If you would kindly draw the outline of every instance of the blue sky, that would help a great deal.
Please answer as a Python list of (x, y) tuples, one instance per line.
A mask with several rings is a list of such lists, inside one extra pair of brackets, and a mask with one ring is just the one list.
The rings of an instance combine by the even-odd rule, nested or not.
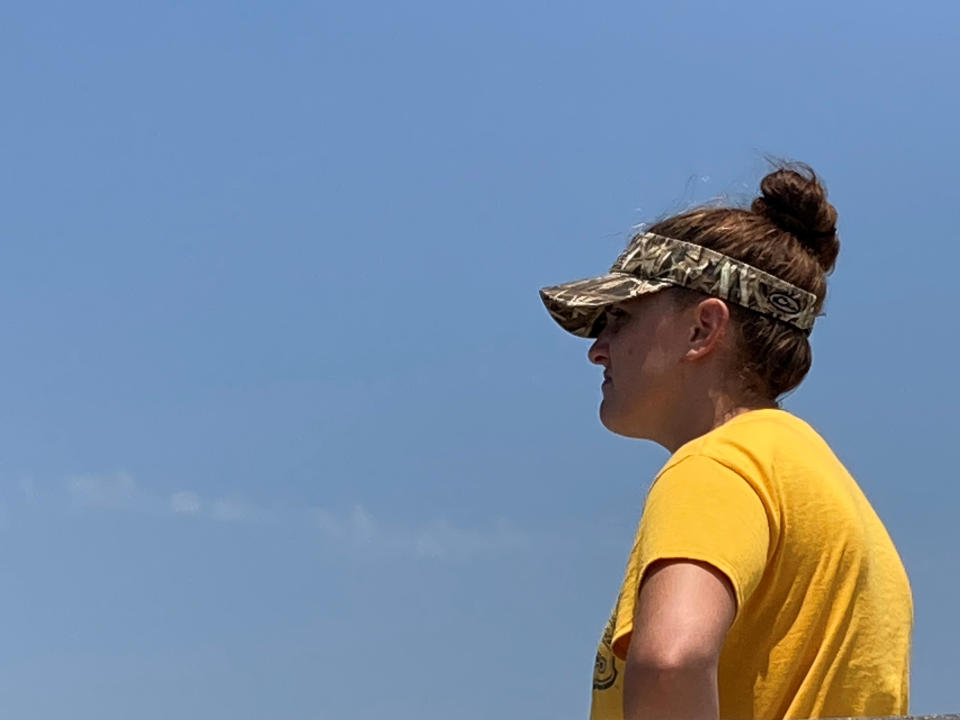
[(960, 8), (949, 3), (570, 3), (40, 2), (0, 10), (0, 192), (0, 324), (5, 350), (0, 356), (0, 540), (3, 544), (0, 713), (37, 718), (573, 718), (586, 716), (595, 645), (616, 593), (648, 483), (667, 455), (660, 448), (611, 436), (596, 421), (600, 376), (585, 359), (586, 345), (555, 328), (538, 302), (537, 287), (605, 270), (639, 223), (714, 197), (749, 198), (771, 153), (809, 162), (825, 178), (840, 214), (842, 248), (826, 311), (814, 334), (815, 368), (786, 405), (821, 430), (863, 485), (902, 552), (916, 595), (913, 712), (960, 712), (957, 531), (957, 324), (953, 265), (960, 214), (957, 186)]

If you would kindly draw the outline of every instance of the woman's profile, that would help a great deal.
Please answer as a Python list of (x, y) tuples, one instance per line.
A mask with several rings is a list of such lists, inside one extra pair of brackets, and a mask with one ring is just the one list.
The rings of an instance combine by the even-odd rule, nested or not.
[(749, 208), (703, 207), (662, 220), (634, 236), (608, 274), (540, 290), (551, 316), (568, 332), (593, 340), (588, 359), (603, 368), (601, 422), (615, 434), (657, 442), (672, 453), (650, 488), (615, 607), (600, 640), (594, 671), (591, 720), (700, 718), (763, 719), (906, 715), (913, 608), (908, 578), (892, 540), (855, 480), (812, 426), (780, 408), (779, 399), (801, 382), (811, 366), (810, 332), (824, 304), (828, 275), (837, 259), (836, 212), (817, 176), (806, 165), (792, 164), (776, 168), (761, 181), (761, 192)]

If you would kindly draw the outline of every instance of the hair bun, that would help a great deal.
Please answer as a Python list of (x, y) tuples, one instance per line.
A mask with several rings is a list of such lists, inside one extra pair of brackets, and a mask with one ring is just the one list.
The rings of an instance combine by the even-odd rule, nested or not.
[(761, 197), (756, 198), (751, 205), (752, 212), (765, 217), (782, 230), (794, 235), (807, 251), (815, 257), (825, 273), (833, 269), (839, 250), (839, 242), (836, 235), (837, 212), (833, 205), (828, 202), (826, 190), (810, 167), (798, 162), (782, 166), (765, 176), (760, 183)]

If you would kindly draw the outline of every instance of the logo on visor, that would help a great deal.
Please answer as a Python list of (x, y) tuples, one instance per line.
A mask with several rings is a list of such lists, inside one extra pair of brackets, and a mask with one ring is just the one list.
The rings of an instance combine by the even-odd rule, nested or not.
[(798, 300), (784, 293), (778, 292), (774, 292), (769, 295), (769, 300), (774, 307), (783, 312), (791, 314), (799, 313), (801, 309), (801, 305)]

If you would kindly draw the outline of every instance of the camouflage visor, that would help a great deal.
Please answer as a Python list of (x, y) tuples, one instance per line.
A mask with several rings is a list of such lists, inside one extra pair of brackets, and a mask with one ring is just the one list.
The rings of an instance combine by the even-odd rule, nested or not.
[(598, 321), (608, 306), (658, 291), (671, 286), (679, 286), (705, 293), (788, 323), (804, 331), (812, 329), (816, 315), (816, 295), (745, 263), (702, 246), (652, 233), (643, 233), (636, 236), (614, 264), (608, 274), (545, 288), (540, 291), (542, 299), (552, 317), (567, 331), (581, 337), (596, 337), (599, 332)]

